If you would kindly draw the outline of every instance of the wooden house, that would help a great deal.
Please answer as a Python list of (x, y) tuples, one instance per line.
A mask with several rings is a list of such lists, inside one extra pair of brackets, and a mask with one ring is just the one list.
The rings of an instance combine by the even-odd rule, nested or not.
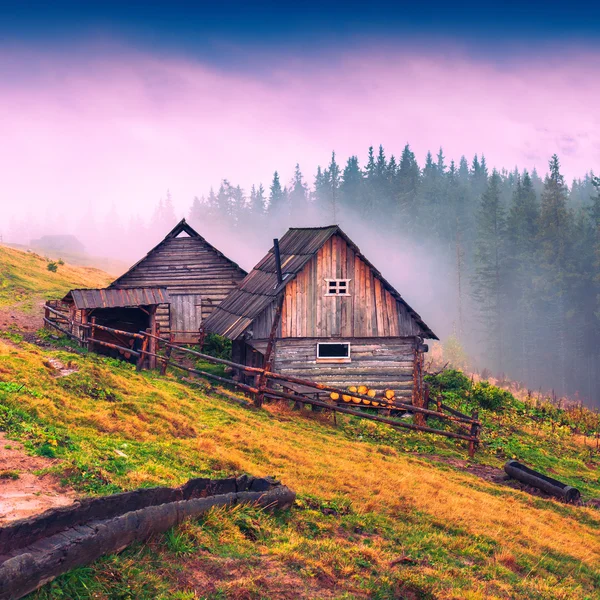
[[(91, 323), (128, 332), (137, 332), (148, 329), (163, 336), (172, 336), (176, 343), (195, 343), (199, 341), (202, 322), (213, 310), (238, 284), (246, 276), (246, 272), (210, 244), (191, 227), (184, 219), (173, 228), (162, 241), (148, 252), (145, 256), (105, 289), (72, 290), (59, 302), (48, 302), (47, 307), (65, 314), (63, 321), (72, 323), (71, 333), (84, 342)], [(96, 328), (94, 337), (122, 345), (126, 342), (125, 338), (115, 339), (115, 335)], [(54, 314), (47, 310), (46, 318)]]
[(158, 245), (153, 248), (139, 261), (110, 285), (109, 289), (163, 288), (167, 290), (169, 301), (158, 305), (156, 312), (156, 320), (162, 334), (172, 334), (174, 341), (178, 343), (197, 343), (201, 325), (214, 309), (237, 285), (246, 275), (245, 271), (210, 244), (183, 219), (167, 235)]
[(405, 400), (419, 401), (422, 396), (422, 376), (423, 354), (427, 349), (423, 339), (437, 339), (434, 333), (338, 226), (290, 229), (245, 278), (212, 313), (204, 325), (207, 330), (233, 339), (233, 361), (251, 366), (263, 366), (272, 332), (274, 341), (269, 361), (274, 371), (339, 387), (364, 385), (376, 390), (392, 389)]

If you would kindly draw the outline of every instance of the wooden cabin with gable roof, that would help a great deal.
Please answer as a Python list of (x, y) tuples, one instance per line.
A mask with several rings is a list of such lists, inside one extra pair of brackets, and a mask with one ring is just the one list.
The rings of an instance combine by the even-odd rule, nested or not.
[(278, 276), (276, 247), (272, 248), (239, 285), (220, 303), (204, 324), (206, 330), (233, 339), (233, 361), (251, 366), (263, 366), (271, 332), (274, 332), (272, 367), (273, 371), (344, 388), (351, 385), (364, 385), (376, 390), (393, 389), (400, 398), (415, 401), (422, 396), (423, 385), (422, 378), (423, 355), (427, 348), (423, 339), (439, 339), (339, 227), (335, 225), (321, 228), (291, 228), (278, 242), (281, 272)]
[(169, 303), (159, 304), (156, 311), (156, 318), (161, 334), (172, 334), (175, 343), (197, 343), (202, 322), (211, 314), (214, 309), (246, 276), (246, 272), (208, 242), (183, 219), (167, 235), (162, 241), (148, 252), (145, 256), (111, 284), (108, 289), (149, 288), (159, 287), (166, 289), (169, 299)]
[[(91, 323), (131, 333), (147, 329), (162, 336), (171, 336), (174, 342), (184, 344), (200, 342), (202, 323), (219, 303), (245, 278), (246, 272), (205, 240), (184, 219), (177, 224), (160, 243), (150, 250), (145, 256), (105, 289), (72, 290), (60, 301), (47, 302), (46, 319), (50, 317), (49, 309), (65, 314), (65, 318), (57, 317), (57, 323), (72, 323), (70, 333), (84, 343)], [(96, 328), (93, 336), (107, 342), (123, 346), (133, 344), (133, 339)]]

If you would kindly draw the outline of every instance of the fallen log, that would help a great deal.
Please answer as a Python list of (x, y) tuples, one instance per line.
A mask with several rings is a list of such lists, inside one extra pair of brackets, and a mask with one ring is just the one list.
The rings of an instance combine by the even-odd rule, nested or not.
[(567, 502), (572, 503), (577, 502), (581, 496), (580, 492), (575, 488), (552, 478), (546, 476), (522, 464), (515, 460), (509, 460), (504, 467), (505, 472), (511, 477), (526, 484), (541, 490), (555, 497), (562, 499)]
[(86, 500), (77, 506), (50, 510), (37, 517), (18, 521), (0, 530), (0, 600), (17, 600), (58, 576), (76, 567), (91, 563), (103, 555), (121, 551), (133, 542), (146, 540), (154, 534), (166, 531), (187, 518), (199, 516), (214, 507), (241, 504), (256, 504), (265, 508), (287, 509), (294, 503), (295, 492), (269, 478), (255, 478), (243, 476), (236, 479), (216, 480), (196, 479), (179, 488), (157, 488)]

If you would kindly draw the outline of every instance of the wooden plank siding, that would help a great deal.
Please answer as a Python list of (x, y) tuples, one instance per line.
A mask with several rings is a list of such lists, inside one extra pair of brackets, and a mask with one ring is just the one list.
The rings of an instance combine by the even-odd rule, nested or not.
[[(386, 389), (394, 389), (397, 395), (408, 401), (413, 401), (413, 373), (415, 350), (415, 338), (341, 338), (340, 343), (351, 343), (351, 363), (318, 363), (316, 357), (317, 343), (330, 341), (329, 338), (320, 339), (306, 338), (287, 338), (277, 340), (274, 365), (274, 370), (279, 373), (300, 377), (343, 388), (353, 385), (365, 385), (380, 392)], [(264, 351), (263, 341), (249, 341), (254, 348), (260, 351)]]
[[(404, 306), (387, 291), (369, 267), (339, 235), (331, 237), (318, 252), (286, 287), (279, 338), (299, 338), (303, 337), (320, 338), (385, 337), (411, 337), (421, 334), (418, 327)], [(272, 321), (273, 305), (270, 305), (253, 323), (253, 335), (255, 339), (268, 337)], [(334, 279), (349, 279), (349, 296), (325, 296), (327, 278)]]
[[(204, 320), (213, 310), (246, 275), (239, 267), (217, 252), (203, 238), (199, 237), (179, 237), (167, 238), (113, 285), (120, 288), (161, 286), (166, 287), (171, 294), (198, 294), (201, 299), (201, 319)], [(171, 327), (172, 316), (168, 305), (159, 305), (156, 318), (162, 333), (168, 333)]]

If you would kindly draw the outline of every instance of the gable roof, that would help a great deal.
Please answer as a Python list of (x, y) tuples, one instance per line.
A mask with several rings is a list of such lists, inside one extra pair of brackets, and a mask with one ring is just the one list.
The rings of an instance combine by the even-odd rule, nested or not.
[(138, 261), (124, 273), (112, 282), (108, 288), (119, 287), (119, 282), (133, 271), (143, 262), (149, 257), (160, 247), (166, 242), (177, 237), (181, 232), (186, 232), (190, 238), (195, 238), (205, 244), (209, 249), (213, 251), (219, 256), (223, 258), (245, 275), (247, 272), (212, 245), (187, 223), (184, 217), (165, 237), (165, 238), (154, 247), (143, 257)]
[(279, 241), (281, 264), (284, 280), (281, 285), (277, 284), (276, 262), (273, 247), (267, 254), (227, 297), (218, 305), (205, 322), (204, 326), (208, 331), (234, 339), (240, 336), (262, 312), (295, 277), (333, 235), (338, 235), (345, 241), (373, 272), (393, 297), (405, 307), (410, 315), (422, 329), (426, 338), (439, 339), (401, 296), (383, 277), (379, 271), (367, 260), (360, 250), (336, 224), (331, 226), (314, 228), (290, 228)]

